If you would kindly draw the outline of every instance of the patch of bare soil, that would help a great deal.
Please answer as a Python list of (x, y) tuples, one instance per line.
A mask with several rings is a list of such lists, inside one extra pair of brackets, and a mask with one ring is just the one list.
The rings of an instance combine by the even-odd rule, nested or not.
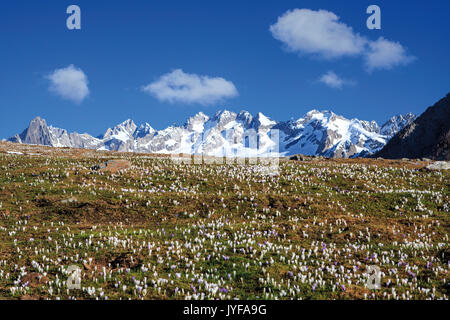
[(22, 280), (23, 283), (28, 283), (28, 287), (29, 286), (33, 288), (36, 288), (42, 285), (47, 283), (49, 280), (48, 278), (37, 273), (33, 272), (25, 275)]

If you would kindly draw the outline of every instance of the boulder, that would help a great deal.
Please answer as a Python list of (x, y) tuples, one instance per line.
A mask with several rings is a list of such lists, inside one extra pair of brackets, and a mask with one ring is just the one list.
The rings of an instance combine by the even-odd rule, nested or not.
[(427, 166), (426, 169), (431, 170), (449, 170), (450, 168), (450, 161), (437, 161)]
[(111, 160), (107, 161), (104, 163), (99, 165), (97, 170), (100, 171), (105, 171), (114, 173), (120, 171), (128, 169), (132, 166), (131, 165), (130, 161), (122, 159), (117, 159), (115, 160)]
[(299, 154), (295, 155), (294, 155), (289, 158), (289, 160), (300, 161), (311, 161), (313, 157), (303, 155)]

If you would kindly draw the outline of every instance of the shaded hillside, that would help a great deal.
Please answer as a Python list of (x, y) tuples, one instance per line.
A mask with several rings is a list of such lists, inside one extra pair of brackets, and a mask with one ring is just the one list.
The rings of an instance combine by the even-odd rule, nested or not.
[(423, 114), (414, 121), (408, 125), (391, 139), (383, 149), (374, 156), (390, 159), (409, 158), (422, 158), (424, 157), (437, 160), (450, 160), (450, 154), (449, 150), (450, 144), (450, 92), (446, 97), (442, 99), (433, 106), (428, 108)]

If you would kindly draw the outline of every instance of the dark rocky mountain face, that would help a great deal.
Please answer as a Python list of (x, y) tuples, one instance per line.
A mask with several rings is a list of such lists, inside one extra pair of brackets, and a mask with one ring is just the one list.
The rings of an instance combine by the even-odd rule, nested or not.
[(436, 160), (450, 160), (450, 92), (446, 97), (442, 99), (433, 106), (428, 108), (423, 114), (414, 121), (405, 127), (390, 140), (383, 149), (373, 156), (391, 159), (410, 158), (428, 158)]

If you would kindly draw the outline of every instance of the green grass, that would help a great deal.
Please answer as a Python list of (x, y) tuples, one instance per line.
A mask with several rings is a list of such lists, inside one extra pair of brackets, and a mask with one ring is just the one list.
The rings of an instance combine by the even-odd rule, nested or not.
[[(303, 162), (280, 162), (280, 177), (259, 176), (250, 165), (179, 165), (166, 158), (149, 159), (142, 155), (120, 155), (131, 161), (133, 166), (130, 170), (114, 174), (91, 171), (90, 167), (101, 161), (95, 156), (74, 157), (71, 153), (64, 157), (56, 152), (54, 156), (21, 156), (0, 154), (0, 299), (106, 299), (316, 299), (393, 299), (393, 288), (398, 299), (447, 299), (449, 294), (448, 276), (449, 234), (449, 173), (420, 170), (420, 165), (397, 162), (354, 160)], [(381, 290), (372, 291), (367, 288), (365, 271), (368, 265), (378, 265), (383, 273)], [(65, 283), (68, 276), (64, 270), (72, 264), (82, 268), (82, 290), (67, 290)], [(77, 199), (73, 204), (62, 202), (72, 197)], [(438, 255), (447, 252), (447, 261)], [(35, 280), (34, 275), (45, 280)]]

